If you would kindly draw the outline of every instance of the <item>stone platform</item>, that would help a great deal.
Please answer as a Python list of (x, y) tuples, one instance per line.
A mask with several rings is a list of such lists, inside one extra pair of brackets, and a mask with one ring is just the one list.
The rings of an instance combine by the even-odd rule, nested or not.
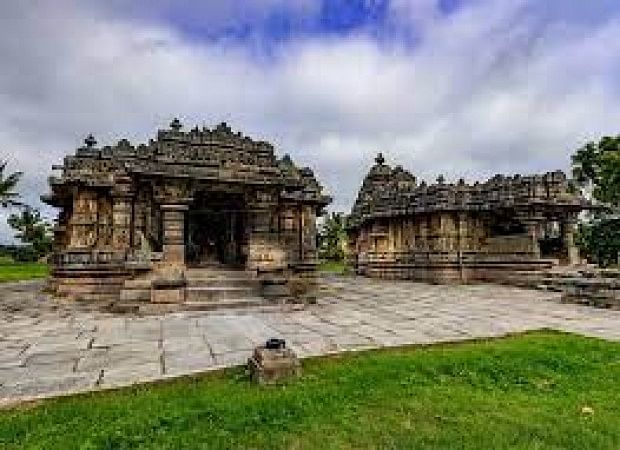
[(322, 280), (319, 303), (296, 311), (289, 306), (238, 308), (234, 310), (182, 312), (157, 316), (142, 317), (104, 313), (77, 303), (56, 303), (38, 290), (44, 285), (40, 281), (0, 285), (0, 404), (7, 405), (27, 399), (121, 386), (216, 369), (245, 363), (255, 347), (271, 337), (283, 338), (300, 358), (332, 353), (411, 344), (427, 344), (498, 336), (529, 330), (548, 328), (616, 341), (620, 340), (620, 312), (562, 303), (559, 293), (492, 285), (433, 285), (403, 281), (385, 281), (360, 278), (331, 278)]

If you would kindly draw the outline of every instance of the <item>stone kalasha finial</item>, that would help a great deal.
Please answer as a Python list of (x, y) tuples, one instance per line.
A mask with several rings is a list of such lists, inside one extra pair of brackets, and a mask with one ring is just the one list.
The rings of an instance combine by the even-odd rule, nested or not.
[(281, 160), (282, 163), (288, 166), (292, 166), (294, 165), (292, 160), (289, 154), (288, 153), (284, 155)]
[(440, 174), (437, 178), (436, 180), (438, 184), (443, 184), (445, 183), (445, 179), (444, 175)]
[(90, 134), (85, 138), (84, 142), (87, 148), (93, 148), (97, 143), (97, 142), (93, 135), (91, 134)]
[(174, 118), (170, 124), (170, 128), (175, 131), (180, 131), (183, 126), (179, 119), (178, 118)]
[(383, 165), (385, 161), (385, 159), (382, 153), (380, 152), (379, 152), (376, 157), (375, 160), (376, 164), (381, 165)]

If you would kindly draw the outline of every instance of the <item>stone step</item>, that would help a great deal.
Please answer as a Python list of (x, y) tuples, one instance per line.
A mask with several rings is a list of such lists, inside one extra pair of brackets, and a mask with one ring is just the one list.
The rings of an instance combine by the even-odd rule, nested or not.
[(150, 289), (151, 287), (152, 280), (149, 278), (138, 278), (136, 279), (132, 279), (125, 281), (124, 286), (125, 289)]
[(150, 287), (147, 289), (128, 289), (126, 288), (121, 291), (120, 296), (120, 302), (149, 302), (151, 299), (151, 291)]
[(242, 286), (226, 287), (199, 286), (201, 287), (187, 287), (185, 291), (185, 302), (216, 302), (224, 300), (255, 297), (257, 292), (255, 288)]
[(253, 273), (243, 270), (221, 269), (214, 270), (210, 269), (193, 269), (189, 268), (191, 269), (186, 269), (184, 273), (186, 278), (201, 279), (224, 278), (253, 278)]
[(231, 309), (255, 307), (266, 307), (271, 306), (274, 308), (280, 308), (281, 305), (270, 303), (263, 298), (247, 297), (249, 298), (244, 298), (236, 299), (234, 298), (217, 301), (211, 301), (207, 302), (203, 301), (187, 301), (182, 305), (183, 309), (194, 311), (210, 311), (224, 309)]
[(260, 281), (256, 279), (237, 277), (233, 278), (216, 278), (208, 279), (186, 278), (186, 286), (190, 288), (197, 287), (227, 288), (230, 287), (244, 287), (258, 289), (260, 286)]
[(91, 303), (101, 303), (110, 302), (116, 300), (118, 294), (100, 293), (81, 293), (74, 296), (74, 297), (78, 302)]

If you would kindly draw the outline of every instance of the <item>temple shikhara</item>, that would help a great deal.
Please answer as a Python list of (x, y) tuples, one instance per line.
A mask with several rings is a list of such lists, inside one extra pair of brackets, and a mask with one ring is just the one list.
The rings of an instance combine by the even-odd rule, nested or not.
[(385, 163), (383, 156), (379, 154), (363, 182), (351, 214), (348, 226), (350, 256), (358, 274), (381, 278), (406, 279), (435, 282), (467, 282), (478, 281), (526, 283), (529, 277), (558, 265), (571, 265), (579, 262), (579, 253), (574, 241), (575, 225), (579, 212), (591, 206), (586, 200), (570, 191), (565, 174), (560, 171), (530, 176), (506, 176), (498, 175), (483, 183), (467, 184), (462, 180), (455, 184), (448, 184), (441, 175), (435, 184), (418, 183), (415, 176), (400, 166), (392, 167)]
[(51, 193), (43, 197), (44, 201), (58, 209), (51, 287), (59, 294), (81, 299), (102, 299), (181, 303), (196, 300), (247, 296), (250, 288), (258, 295), (286, 295), (312, 292), (316, 260), (316, 219), (331, 199), (324, 194), (311, 169), (297, 167), (287, 155), (277, 158), (272, 145), (235, 133), (224, 123), (214, 129), (200, 128), (184, 131), (181, 122), (175, 118), (168, 129), (158, 131), (156, 139), (134, 147), (126, 139), (113, 146), (99, 147), (91, 135), (74, 155), (66, 157), (63, 165), (53, 168), (61, 173), (50, 179)]

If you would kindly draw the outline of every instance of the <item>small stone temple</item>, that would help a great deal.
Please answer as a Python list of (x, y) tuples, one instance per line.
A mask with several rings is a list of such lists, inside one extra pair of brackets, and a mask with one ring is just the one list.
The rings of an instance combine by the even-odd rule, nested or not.
[(483, 183), (466, 184), (462, 179), (455, 184), (447, 183), (441, 175), (435, 184), (418, 183), (415, 176), (400, 166), (392, 167), (386, 164), (383, 156), (379, 154), (363, 182), (351, 214), (348, 226), (350, 257), (358, 273), (371, 277), (420, 280), (440, 283), (482, 281), (526, 284), (531, 277), (556, 265), (571, 265), (579, 262), (579, 254), (574, 241), (574, 228), (579, 212), (591, 206), (586, 200), (570, 192), (567, 178), (561, 171), (529, 176), (506, 176), (498, 175)]
[(194, 128), (185, 132), (179, 120), (175, 119), (167, 129), (158, 131), (156, 138), (135, 147), (125, 139), (112, 146), (98, 147), (94, 138), (89, 136), (75, 154), (65, 158), (63, 165), (53, 167), (61, 173), (50, 178), (51, 193), (43, 197), (43, 201), (59, 209), (55, 232), (51, 287), (57, 294), (82, 299), (111, 299), (133, 301), (181, 302), (202, 296), (212, 300), (216, 292), (228, 298), (245, 293), (241, 287), (258, 286), (261, 294), (290, 294), (290, 290), (310, 292), (317, 260), (316, 247), (316, 219), (331, 200), (324, 192), (310, 168), (296, 166), (288, 155), (278, 158), (272, 145), (234, 132), (224, 123), (214, 129)]

